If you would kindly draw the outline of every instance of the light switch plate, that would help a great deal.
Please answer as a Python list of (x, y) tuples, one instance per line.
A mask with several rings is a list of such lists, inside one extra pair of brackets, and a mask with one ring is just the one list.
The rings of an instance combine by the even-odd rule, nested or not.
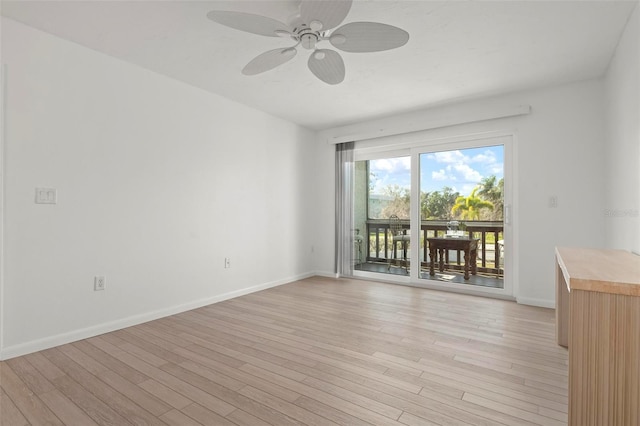
[(52, 188), (36, 188), (35, 199), (35, 204), (57, 204), (57, 193), (56, 189)]

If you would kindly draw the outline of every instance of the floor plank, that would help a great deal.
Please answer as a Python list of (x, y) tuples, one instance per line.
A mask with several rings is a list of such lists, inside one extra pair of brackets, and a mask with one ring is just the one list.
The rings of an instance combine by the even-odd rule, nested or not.
[(15, 371), (12, 370), (8, 363), (2, 362), (0, 365), (0, 382), (2, 389), (20, 411), (30, 424), (39, 425), (39, 424), (58, 425), (63, 424), (38, 396), (33, 393)]
[[(58, 390), (55, 389), (39, 396), (45, 403), (57, 416), (65, 425), (81, 425), (86, 426), (99, 425), (88, 416), (82, 409), (70, 400)], [(11, 425), (13, 423), (7, 423), (7, 425)]]
[(512, 302), (360, 280), (313, 277), (63, 346), (0, 362), (0, 422), (4, 425), (51, 424), (116, 425), (139, 424), (176, 425), (355, 425), (562, 425), (567, 423), (567, 350), (556, 345), (554, 310), (518, 305)]
[(6, 393), (0, 388), (0, 425), (8, 425), (23, 426), (30, 424)]

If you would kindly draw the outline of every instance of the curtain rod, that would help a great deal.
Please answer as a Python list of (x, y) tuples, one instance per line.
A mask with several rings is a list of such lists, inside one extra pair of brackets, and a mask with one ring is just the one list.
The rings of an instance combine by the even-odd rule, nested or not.
[[(402, 121), (402, 116), (384, 119), (380, 120), (381, 127), (376, 130), (363, 130), (341, 135), (330, 136), (327, 140), (327, 144), (338, 144), (346, 142), (372, 139), (440, 128), (489, 120), (516, 116), (529, 114), (532, 110), (530, 105), (498, 106), (488, 107), (484, 106), (464, 107), (448, 107), (435, 110), (429, 110), (408, 114), (403, 122), (393, 124), (389, 121)], [(345, 126), (345, 132), (351, 126)]]

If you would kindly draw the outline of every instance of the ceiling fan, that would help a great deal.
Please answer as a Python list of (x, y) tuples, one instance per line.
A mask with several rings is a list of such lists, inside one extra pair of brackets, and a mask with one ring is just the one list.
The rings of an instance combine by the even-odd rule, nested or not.
[(298, 10), (284, 23), (265, 16), (241, 12), (215, 10), (208, 13), (207, 17), (217, 23), (236, 29), (264, 36), (289, 38), (296, 42), (294, 46), (270, 50), (261, 54), (252, 60), (243, 68), (242, 73), (246, 75), (255, 75), (272, 69), (292, 59), (297, 53), (298, 45), (311, 52), (308, 61), (308, 67), (315, 76), (326, 83), (334, 85), (343, 81), (345, 76), (345, 68), (343, 59), (336, 51), (318, 47), (319, 42), (328, 41), (334, 48), (347, 52), (372, 52), (388, 50), (400, 47), (407, 43), (409, 35), (406, 31), (390, 25), (372, 22), (351, 22), (336, 28), (346, 17), (352, 5), (353, 0), (301, 0)]

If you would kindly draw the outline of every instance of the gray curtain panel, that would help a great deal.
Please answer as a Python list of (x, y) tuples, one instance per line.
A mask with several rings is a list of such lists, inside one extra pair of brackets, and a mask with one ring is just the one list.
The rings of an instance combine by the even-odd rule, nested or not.
[(354, 242), (353, 225), (354, 219), (353, 202), (354, 180), (354, 142), (348, 142), (336, 145), (336, 189), (335, 193), (336, 199), (335, 206), (336, 204), (336, 273), (340, 276), (353, 276)]

